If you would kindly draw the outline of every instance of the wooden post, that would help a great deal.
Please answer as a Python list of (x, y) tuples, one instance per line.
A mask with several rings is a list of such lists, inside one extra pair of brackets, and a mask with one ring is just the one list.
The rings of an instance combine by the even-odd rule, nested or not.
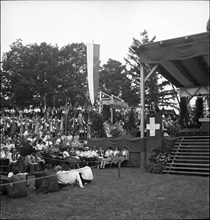
[(121, 162), (118, 162), (118, 173), (120, 179), (121, 177), (120, 169), (121, 167)]
[(140, 95), (141, 101), (140, 99), (141, 103), (141, 120), (140, 118), (141, 122), (140, 128), (141, 130), (141, 138), (144, 138), (144, 131), (145, 127), (144, 122), (144, 113), (145, 105), (144, 107), (145, 103), (145, 98), (144, 83), (144, 70), (143, 65), (141, 65), (140, 70), (140, 89), (141, 93)]
[(66, 99), (66, 103), (65, 116), (65, 130), (64, 134), (68, 135), (67, 134), (67, 129), (68, 117), (67, 104), (67, 96)]
[[(112, 103), (110, 106), (111, 116), (111, 123), (113, 123), (113, 109), (114, 101), (113, 103), (114, 98), (113, 100), (113, 95), (111, 95), (111, 99)], [(112, 106), (112, 104), (113, 104), (113, 105)]]

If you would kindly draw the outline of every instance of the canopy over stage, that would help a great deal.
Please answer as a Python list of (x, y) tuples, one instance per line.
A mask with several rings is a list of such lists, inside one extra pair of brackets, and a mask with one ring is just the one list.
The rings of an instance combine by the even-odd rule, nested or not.
[(140, 62), (143, 63), (154, 64), (154, 68), (151, 72), (157, 71), (167, 79), (178, 88), (180, 89), (180, 96), (185, 96), (202, 95), (209, 94), (210, 89), (209, 86), (209, 32), (202, 33), (188, 36), (161, 41), (148, 44), (142, 45), (138, 48), (136, 50), (140, 58)]

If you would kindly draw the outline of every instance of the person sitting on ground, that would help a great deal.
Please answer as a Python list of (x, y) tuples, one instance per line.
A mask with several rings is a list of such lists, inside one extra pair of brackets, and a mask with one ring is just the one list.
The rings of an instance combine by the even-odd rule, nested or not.
[(56, 166), (55, 169), (57, 175), (57, 179), (59, 186), (59, 188), (62, 188), (68, 185), (68, 184), (73, 185), (71, 184), (76, 184), (78, 183), (81, 188), (84, 188), (79, 172), (76, 170), (68, 170), (68, 168), (64, 167), (63, 168), (60, 166)]
[(37, 194), (42, 193), (42, 194), (44, 193), (55, 192), (59, 191), (59, 188), (57, 180), (56, 173), (52, 168), (52, 166), (51, 164), (47, 164), (44, 171), (34, 172), (31, 174), (34, 175), (36, 179), (35, 180), (35, 189)]
[(93, 174), (91, 168), (89, 166), (85, 166), (85, 167), (77, 169), (75, 170), (79, 172), (81, 180), (82, 180), (82, 184), (84, 184), (91, 183), (91, 182), (93, 179)]
[(27, 187), (26, 183), (27, 183), (26, 175), (22, 175), (20, 174), (18, 169), (14, 168), (12, 170), (12, 174), (10, 174), (8, 178), (11, 183), (10, 184), (6, 186), (7, 190), (7, 193), (9, 197), (14, 198), (18, 198), (27, 196)]

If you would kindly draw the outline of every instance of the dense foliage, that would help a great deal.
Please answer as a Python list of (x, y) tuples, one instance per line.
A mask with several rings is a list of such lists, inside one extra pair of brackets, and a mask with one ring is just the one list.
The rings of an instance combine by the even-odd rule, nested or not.
[(204, 113), (203, 110), (204, 112), (203, 98), (201, 97), (197, 97), (195, 105), (195, 109), (194, 122), (196, 124), (200, 124), (199, 119), (200, 117), (201, 119), (204, 115)]
[(11, 45), (11, 50), (3, 55), (2, 88), (1, 95), (3, 99), (10, 100), (11, 104), (19, 106), (39, 105), (56, 106), (65, 105), (66, 99), (70, 100), (71, 104), (76, 105), (87, 103), (86, 93), (87, 95), (87, 88), (86, 57), (86, 46), (82, 43), (68, 45), (60, 49), (56, 46), (52, 46), (45, 43), (29, 45), (24, 46), (21, 40), (18, 40)]
[[(173, 101), (177, 92), (173, 89), (170, 88), (170, 83), (166, 80), (159, 74), (156, 72), (151, 75), (148, 79), (145, 84), (145, 105), (149, 107), (150, 107), (152, 102), (154, 102), (156, 106), (167, 106), (174, 107), (176, 106)], [(141, 40), (135, 39), (134, 37), (133, 42), (133, 43), (129, 49), (128, 58), (126, 59), (125, 60), (129, 69), (129, 75), (131, 80), (132, 78), (132, 88), (135, 92), (135, 99), (138, 100), (140, 96), (140, 69), (141, 65), (143, 65), (145, 76), (148, 75), (151, 70), (153, 66), (146, 64), (141, 64), (141, 56), (140, 58), (137, 52), (138, 47), (145, 44), (154, 42), (154, 41), (156, 37), (155, 36), (151, 39), (149, 39), (148, 33), (145, 29), (140, 35)]]
[(163, 171), (167, 165), (171, 160), (170, 155), (174, 145), (176, 139), (164, 139), (163, 138), (161, 147), (156, 148), (152, 148), (151, 151), (151, 155), (149, 159), (148, 172), (155, 173), (163, 173)]
[[(11, 106), (25, 107), (31, 105), (37, 106), (41, 105), (44, 106), (57, 107), (68, 104), (72, 106), (85, 106), (90, 105), (88, 91), (86, 55), (86, 47), (84, 43), (74, 43), (66, 45), (59, 49), (57, 46), (53, 46), (44, 42), (39, 45), (35, 44), (23, 45), (22, 40), (19, 39), (10, 46), (10, 50), (3, 55), (1, 78), (2, 79), (1, 102), (6, 105), (11, 104)], [(118, 61), (109, 59), (107, 63), (100, 67), (99, 89), (104, 92), (110, 95), (112, 94), (121, 98), (127, 102), (131, 106), (136, 107), (139, 103), (139, 84), (140, 80), (139, 65), (139, 58), (135, 51), (138, 46), (147, 43), (152, 42), (156, 39), (149, 40), (147, 30), (140, 34), (141, 40), (134, 39), (133, 45), (129, 49), (128, 58), (126, 59), (127, 65), (123, 65)], [(146, 103), (148, 106), (151, 102), (160, 103), (161, 99), (168, 105), (167, 101), (169, 97), (161, 98), (167, 93), (163, 89), (163, 85), (158, 85), (159, 74), (153, 74), (146, 83)], [(144, 66), (146, 74), (150, 71), (151, 66)]]

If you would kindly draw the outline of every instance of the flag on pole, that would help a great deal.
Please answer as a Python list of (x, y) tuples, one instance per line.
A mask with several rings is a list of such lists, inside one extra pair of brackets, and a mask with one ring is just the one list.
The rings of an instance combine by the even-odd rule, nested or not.
[(99, 59), (100, 49), (100, 45), (94, 44), (87, 44), (87, 64), (88, 76), (88, 80), (89, 94), (92, 105), (93, 105), (96, 99), (98, 91), (99, 81)]

